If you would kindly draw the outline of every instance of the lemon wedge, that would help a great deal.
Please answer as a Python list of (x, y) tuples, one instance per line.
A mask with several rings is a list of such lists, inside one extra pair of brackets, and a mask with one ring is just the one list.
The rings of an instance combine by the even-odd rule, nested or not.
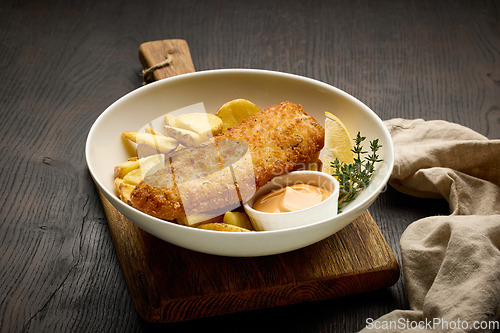
[(337, 157), (341, 163), (353, 164), (354, 160), (354, 154), (352, 150), (354, 146), (354, 142), (349, 131), (339, 118), (329, 112), (325, 112), (326, 119), (325, 120), (325, 142), (322, 154), (322, 172), (332, 175), (334, 173), (334, 169), (331, 164)]

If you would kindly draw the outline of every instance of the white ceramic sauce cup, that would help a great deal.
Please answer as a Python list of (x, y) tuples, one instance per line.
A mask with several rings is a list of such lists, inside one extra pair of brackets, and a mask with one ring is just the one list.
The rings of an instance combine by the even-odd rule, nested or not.
[[(335, 178), (325, 173), (317, 171), (295, 171), (273, 178), (270, 182), (265, 185), (251, 198), (244, 204), (244, 208), (256, 230), (263, 231), (280, 230), (303, 226), (330, 219), (337, 215), (338, 208), (339, 184)], [(256, 200), (260, 197), (274, 190), (295, 184), (307, 184), (321, 187), (332, 192), (330, 196), (320, 203), (310, 207), (296, 211), (279, 213), (269, 213), (258, 211), (252, 208)]]

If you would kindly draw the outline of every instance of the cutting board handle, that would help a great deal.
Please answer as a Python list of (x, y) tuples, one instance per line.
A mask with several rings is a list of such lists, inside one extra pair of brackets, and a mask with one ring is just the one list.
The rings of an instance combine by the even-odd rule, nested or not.
[(143, 72), (143, 82), (146, 84), (151, 82), (178, 75), (195, 72), (195, 70), (187, 42), (181, 39), (174, 39), (170, 40), (164, 40), (148, 42), (141, 44), (139, 48), (139, 58), (144, 68)]

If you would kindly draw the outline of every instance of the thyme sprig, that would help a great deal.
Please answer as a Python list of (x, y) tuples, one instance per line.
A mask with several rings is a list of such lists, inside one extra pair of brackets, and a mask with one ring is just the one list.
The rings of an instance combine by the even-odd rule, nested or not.
[(346, 204), (354, 200), (360, 192), (370, 184), (375, 168), (375, 163), (384, 161), (378, 157), (377, 151), (382, 147), (377, 139), (370, 141), (370, 146), (371, 154), (361, 157), (369, 152), (363, 150), (362, 142), (366, 139), (366, 137), (362, 137), (359, 131), (355, 139), (355, 144), (352, 150), (355, 156), (352, 164), (341, 162), (337, 159), (331, 163), (335, 170), (333, 174), (339, 182), (340, 188), (338, 203), (339, 207), (339, 212), (341, 212), (340, 208)]

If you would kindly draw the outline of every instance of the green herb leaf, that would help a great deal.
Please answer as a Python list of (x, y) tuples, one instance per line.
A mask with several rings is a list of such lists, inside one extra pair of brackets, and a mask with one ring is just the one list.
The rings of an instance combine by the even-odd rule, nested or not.
[(333, 177), (336, 177), (340, 185), (339, 200), (338, 198), (339, 214), (344, 205), (354, 200), (360, 192), (370, 184), (375, 168), (375, 163), (384, 161), (377, 156), (377, 151), (383, 146), (379, 144), (379, 139), (376, 139), (370, 142), (370, 146), (371, 154), (361, 157), (369, 152), (363, 151), (362, 142), (367, 138), (361, 136), (359, 131), (355, 139), (355, 144), (352, 150), (354, 154), (354, 162), (351, 164), (344, 163), (336, 159), (331, 164), (334, 169)]

